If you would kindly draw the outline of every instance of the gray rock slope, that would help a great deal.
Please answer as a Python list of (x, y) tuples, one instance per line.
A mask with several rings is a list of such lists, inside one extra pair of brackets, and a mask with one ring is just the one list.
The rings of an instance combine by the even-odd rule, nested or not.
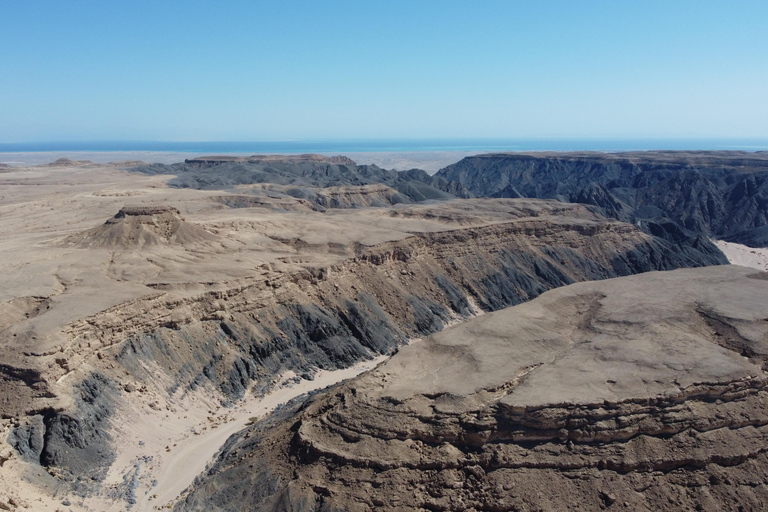
[[(498, 201), (509, 211), (519, 209), (519, 218), (483, 226), (414, 234), (406, 239), (359, 248), (353, 257), (327, 267), (285, 273), (275, 272), (265, 280), (233, 282), (228, 290), (208, 292), (182, 299), (155, 294), (114, 307), (68, 326), (68, 334), (80, 342), (84, 358), (97, 346), (103, 374), (93, 374), (74, 389), (79, 398), (71, 408), (36, 407), (49, 385), (42, 376), (29, 374), (30, 386), (16, 379), (3, 386), (4, 414), (26, 416), (29, 420), (14, 431), (14, 447), (28, 459), (52, 468), (78, 488), (99, 480), (111, 459), (106, 425), (114, 405), (123, 392), (117, 384), (127, 376), (138, 385), (153, 385), (160, 373), (171, 384), (163, 392), (173, 397), (201, 387), (213, 388), (227, 404), (243, 396), (249, 386), (265, 392), (286, 369), (310, 379), (317, 368), (329, 370), (346, 367), (377, 354), (390, 354), (409, 339), (440, 331), (448, 323), (529, 300), (552, 288), (582, 281), (719, 262), (716, 254), (692, 257), (666, 241), (647, 235), (632, 225), (602, 218), (585, 205), (563, 205), (540, 201)], [(16, 376), (22, 370), (0, 366), (0, 378)], [(441, 205), (430, 214), (444, 214), (449, 205)], [(89, 468), (84, 482), (82, 468)]]
[[(637, 225), (646, 232), (675, 244), (680, 252), (720, 253), (707, 237), (720, 234), (728, 226), (733, 235), (730, 240), (759, 245), (763, 235), (759, 227), (766, 223), (768, 199), (763, 199), (761, 172), (754, 171), (768, 160), (743, 156), (739, 159), (727, 152), (699, 155), (649, 152), (625, 157), (599, 153), (546, 155), (484, 155), (467, 158), (431, 176), (418, 169), (401, 172), (386, 170), (370, 165), (357, 165), (347, 158), (300, 155), (293, 157), (211, 157), (189, 160), (182, 164), (135, 167), (134, 171), (152, 174), (175, 174), (169, 186), (234, 191), (236, 186), (268, 184), (267, 188), (248, 188), (250, 195), (267, 195), (271, 200), (292, 199), (317, 209), (375, 206), (470, 197), (524, 197), (553, 199), (594, 205), (604, 215)], [(731, 207), (725, 204), (717, 187), (737, 187), (726, 174), (744, 165), (745, 161), (753, 184), (741, 187), (754, 193), (739, 200)], [(239, 186), (237, 194), (215, 199), (231, 207), (262, 205), (262, 199), (250, 199)], [(712, 185), (713, 175), (721, 180)], [(731, 190), (728, 197), (740, 194)]]
[(400, 172), (382, 169), (374, 165), (359, 165), (343, 157), (322, 157), (318, 155), (301, 155), (294, 157), (255, 157), (247, 158), (210, 157), (188, 160), (183, 163), (168, 165), (158, 164), (134, 167), (129, 170), (149, 174), (172, 174), (177, 176), (167, 183), (172, 187), (214, 190), (227, 190), (239, 185), (268, 184), (283, 186), (280, 190), (272, 188), (272, 194), (307, 200), (321, 207), (344, 207), (369, 206), (369, 204), (334, 202), (317, 193), (316, 189), (335, 187), (358, 187), (370, 185), (384, 185), (392, 189), (392, 193), (380, 199), (380, 206), (401, 203), (419, 202), (432, 199), (449, 199), (469, 196), (462, 186), (439, 177), (430, 176), (423, 170), (415, 169)]
[(436, 176), (463, 186), (473, 194), (482, 197), (523, 197), (550, 198), (599, 206), (608, 216), (641, 225), (647, 232), (677, 240), (701, 234), (756, 247), (768, 246), (768, 152), (643, 152), (614, 154), (586, 153), (492, 154), (469, 157), (438, 172)]
[(726, 266), (648, 274), (568, 286), (551, 291), (528, 303), (476, 318), (405, 348), (375, 370), (320, 394), (232, 437), (218, 459), (177, 506), (176, 511), (268, 511), (417, 510), (422, 511), (605, 510), (763, 510), (768, 500), (768, 373), (768, 275), (741, 267)]

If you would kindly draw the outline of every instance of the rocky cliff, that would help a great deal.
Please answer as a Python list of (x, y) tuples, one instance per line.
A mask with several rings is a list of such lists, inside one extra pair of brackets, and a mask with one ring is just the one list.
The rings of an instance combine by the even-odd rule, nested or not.
[[(272, 156), (256, 155), (252, 157), (202, 157), (171, 165), (157, 164), (130, 168), (134, 171), (149, 174), (171, 174), (176, 176), (167, 183), (172, 187), (208, 190), (230, 190), (236, 187), (241, 193), (246, 191), (252, 194), (263, 194), (263, 189), (248, 186), (269, 184), (269, 194), (274, 198), (292, 198), (307, 200), (324, 208), (345, 208), (371, 206), (389, 206), (394, 204), (470, 197), (463, 186), (440, 177), (430, 176), (424, 171), (417, 169), (402, 172), (382, 169), (374, 165), (359, 165), (345, 157), (323, 157), (318, 155)], [(359, 188), (369, 186), (385, 188), (374, 201), (358, 201)], [(343, 195), (343, 190), (350, 190), (347, 198), (336, 201), (329, 199), (324, 189), (335, 188), (335, 196)]]
[[(191, 449), (206, 437), (236, 416), (239, 429), (251, 416), (240, 408), (268, 391), (283, 392), (286, 382), (303, 386), (328, 375), (320, 371), (340, 369), (398, 351), (404, 344), (479, 315), (533, 299), (547, 290), (577, 282), (645, 272), (726, 263), (723, 255), (703, 239), (677, 233), (674, 222), (654, 224), (656, 231), (604, 217), (600, 206), (533, 199), (466, 199), (426, 203), (435, 190), (458, 196), (463, 186), (419, 171), (396, 173), (324, 158), (274, 159), (260, 157), (243, 161), (213, 158), (139, 172), (89, 166), (42, 167), (3, 174), (3, 184), (18, 191), (0, 198), (3, 256), (0, 267), (4, 285), (0, 290), (0, 424), (1, 506), (11, 494), (32, 496), (76, 503), (78, 509), (119, 510), (137, 500), (151, 501), (156, 480), (173, 473), (174, 457)], [(184, 188), (164, 173), (168, 169), (198, 184)], [(171, 484), (152, 505), (167, 504), (178, 492)], [(593, 187), (584, 197), (600, 199), (603, 191)], [(243, 172), (244, 184), (229, 180)], [(262, 178), (276, 183), (252, 183)]]
[(574, 153), (492, 154), (469, 157), (438, 172), (437, 176), (461, 185), (474, 195), (482, 197), (535, 197), (590, 204), (600, 207), (606, 215), (640, 225), (649, 232), (665, 232), (674, 238), (701, 234), (758, 247), (768, 246), (768, 157), (767, 153), (725, 152), (667, 152), (628, 153)]
[[(18, 374), (30, 374), (26, 385), (3, 386), (3, 414), (23, 418), (13, 432), (13, 446), (30, 461), (37, 461), (77, 488), (90, 488), (78, 478), (87, 467), (96, 483), (114, 456), (109, 439), (109, 415), (134, 389), (148, 389), (170, 402), (200, 388), (208, 390), (211, 398), (230, 405), (254, 387), (258, 393), (268, 391), (286, 370), (310, 380), (316, 371), (344, 368), (378, 354), (391, 354), (410, 339), (434, 333), (455, 322), (532, 299), (549, 289), (581, 281), (721, 262), (719, 253), (686, 252), (662, 239), (645, 234), (634, 226), (603, 218), (584, 206), (525, 200), (495, 200), (507, 220), (482, 223), (475, 219), (470, 227), (413, 233), (402, 239), (366, 246), (358, 244), (336, 250), (352, 252), (333, 264), (290, 271), (262, 270), (258, 275), (228, 282), (214, 291), (183, 295), (163, 293), (163, 285), (155, 285), (158, 291), (67, 324), (62, 331), (66, 341), (58, 350), (19, 361), (36, 360), (39, 367), (1, 366), (2, 377), (19, 384)], [(454, 205), (393, 212), (396, 218), (462, 218)], [(286, 238), (279, 241), (308, 253), (324, 250), (301, 239)], [(120, 218), (176, 215), (165, 210), (158, 212), (126, 211)], [(59, 382), (70, 380), (71, 391), (64, 392)], [(84, 397), (68, 402), (67, 396)]]
[(768, 353), (768, 280), (765, 273), (738, 267), (711, 267), (576, 284), (550, 291), (531, 302), (476, 318), (403, 349), (374, 371), (315, 396), (231, 438), (213, 467), (196, 484), (175, 510), (294, 510), (457, 510), (762, 510), (768, 498), (768, 426), (766, 357)]

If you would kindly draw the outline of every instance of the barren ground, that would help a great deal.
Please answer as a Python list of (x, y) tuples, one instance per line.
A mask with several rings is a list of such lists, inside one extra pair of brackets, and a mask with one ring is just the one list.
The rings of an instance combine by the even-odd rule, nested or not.
[[(484, 226), (503, 219), (504, 206), (491, 206), (487, 216), (476, 214), (433, 219), (414, 214), (393, 217), (384, 209), (338, 210), (321, 215), (304, 212), (278, 212), (265, 208), (229, 208), (212, 200), (223, 192), (168, 189), (165, 176), (147, 176), (122, 170), (119, 166), (96, 163), (71, 166), (16, 167), (0, 171), (0, 273), (0, 332), (5, 364), (28, 366), (66, 347), (69, 326), (76, 321), (128, 302), (161, 293), (183, 299), (209, 290), (226, 289), (231, 282), (330, 264), (348, 257), (354, 244), (370, 245), (403, 239), (413, 232), (439, 231), (467, 225)], [(290, 398), (355, 375), (382, 361), (379, 357), (344, 370), (317, 373), (311, 382), (286, 373), (274, 391), (261, 399), (251, 392), (233, 407), (223, 407), (212, 391), (204, 388), (171, 402), (153, 389), (133, 391), (110, 421), (118, 457), (106, 477), (102, 495), (85, 499), (69, 495), (39, 466), (22, 460), (4, 443), (1, 451), (3, 476), (0, 480), (0, 503), (39, 509), (123, 510), (128, 504), (111, 496), (110, 490), (136, 477), (137, 510), (150, 510), (173, 500), (204, 468), (228, 436)], [(186, 222), (215, 235), (212, 239), (186, 241), (184, 246), (151, 243), (131, 248), (131, 240), (113, 240), (84, 249), (80, 239), (91, 230), (98, 230), (123, 207), (152, 207), (156, 205), (176, 207)], [(85, 368), (61, 367), (54, 399), (41, 399), (67, 408), (69, 384), (95, 363), (86, 363)], [(38, 163), (35, 158), (51, 159), (49, 155), (16, 155), (19, 162)], [(6, 417), (0, 425), (2, 439), (10, 432), (13, 420)], [(434, 155), (429, 161), (445, 159), (446, 155)], [(111, 159), (136, 155), (107, 155)], [(67, 155), (86, 159), (90, 155)]]
[[(78, 386), (90, 375), (106, 375), (116, 389), (103, 391), (114, 410), (90, 432), (107, 440), (115, 457), (96, 493), (72, 490), (55, 463), (46, 468), (23, 457), (6, 443), (0, 444), (0, 505), (13, 509), (50, 510), (126, 510), (150, 510), (171, 503), (209, 463), (228, 436), (290, 398), (353, 376), (375, 365), (395, 347), (414, 331), (428, 332), (531, 297), (553, 286), (654, 268), (674, 268), (680, 261), (666, 260), (663, 245), (632, 226), (603, 218), (585, 206), (530, 199), (478, 199), (394, 205), (388, 208), (329, 209), (323, 213), (307, 208), (305, 201), (281, 198), (246, 207), (226, 207), (221, 196), (268, 191), (263, 184), (239, 185), (233, 191), (169, 188), (169, 176), (133, 173), (113, 164), (87, 164), (0, 168), (0, 378), (0, 441), (26, 426), (28, 418), (76, 410), (84, 399), (96, 401)], [(366, 321), (367, 339), (388, 335), (385, 345), (328, 347), (338, 359), (322, 360), (327, 368), (343, 368), (355, 361), (366, 360), (345, 370), (295, 374), (281, 370), (288, 365), (312, 370), (313, 363), (286, 347), (265, 356), (257, 377), (221, 373), (240, 364), (248, 331), (237, 326), (266, 324), (264, 333), (291, 327), (281, 323), (292, 314), (301, 314), (323, 343), (355, 338), (329, 314), (334, 307), (349, 311), (379, 311), (395, 325)], [(446, 275), (469, 287), (483, 284), (478, 296), (441, 281)], [(407, 154), (380, 163), (390, 167), (410, 167)], [(241, 394), (223, 388), (241, 378), (246, 388)], [(375, 296), (388, 310), (384, 312), (365, 298)], [(259, 334), (251, 350), (267, 350)], [(449, 156), (432, 155), (432, 165)], [(361, 194), (340, 188), (336, 194)]]

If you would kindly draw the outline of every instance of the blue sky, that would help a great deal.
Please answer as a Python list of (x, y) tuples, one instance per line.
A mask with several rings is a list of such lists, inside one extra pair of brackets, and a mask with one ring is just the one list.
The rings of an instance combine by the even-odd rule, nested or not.
[(507, 137), (511, 138), (768, 137), (768, 1), (477, 1), (297, 2), (219, 1), (215, 2), (0, 0), (0, 141), (101, 140), (256, 140), (356, 138)]

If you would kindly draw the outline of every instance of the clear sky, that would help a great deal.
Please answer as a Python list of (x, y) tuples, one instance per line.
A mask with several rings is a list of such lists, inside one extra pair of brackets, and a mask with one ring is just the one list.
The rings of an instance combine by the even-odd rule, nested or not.
[(67, 140), (261, 140), (333, 138), (524, 137), (768, 137), (768, 1), (649, 0), (635, 1), (490, 1), (238, 1), (0, 0), (0, 142)]

